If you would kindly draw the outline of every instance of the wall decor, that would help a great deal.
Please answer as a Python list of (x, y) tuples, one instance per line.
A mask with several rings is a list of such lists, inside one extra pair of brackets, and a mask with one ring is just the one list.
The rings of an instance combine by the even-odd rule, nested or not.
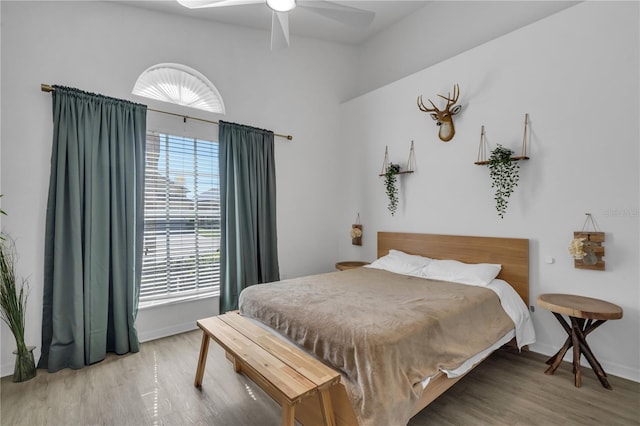
[[(571, 241), (568, 249), (574, 260), (574, 267), (580, 269), (598, 270), (605, 271), (605, 261), (602, 259), (605, 254), (605, 250), (602, 244), (605, 240), (605, 233), (599, 231), (591, 213), (584, 213), (587, 217), (581, 231), (574, 232), (574, 237)], [(592, 229), (588, 230), (590, 224)]]
[[(525, 113), (525, 118), (522, 144), (520, 156), (511, 156), (511, 161), (529, 160), (527, 152), (528, 141), (530, 137), (529, 128), (529, 114)], [(481, 133), (479, 145), (477, 161), (473, 164), (480, 165), (488, 165), (490, 161), (486, 159), (487, 146), (485, 138), (485, 127), (483, 124), (481, 127)]]
[(446, 97), (440, 94), (436, 95), (448, 102), (443, 110), (439, 110), (432, 101), (428, 99), (433, 108), (427, 108), (422, 101), (422, 94), (417, 99), (417, 104), (419, 109), (424, 112), (429, 113), (433, 120), (435, 120), (439, 130), (438, 136), (444, 143), (449, 141), (455, 136), (455, 129), (453, 120), (453, 116), (459, 113), (462, 107), (461, 105), (455, 105), (458, 100), (460, 92), (458, 84), (454, 84), (453, 97), (448, 93)]
[(356, 223), (351, 226), (350, 234), (352, 241), (352, 245), (355, 245), (362, 246), (362, 237), (363, 233), (362, 230), (363, 228), (361, 223), (360, 222), (360, 215), (358, 212), (356, 220)]
[(401, 170), (400, 164), (389, 162), (388, 146), (385, 147), (385, 151), (382, 169), (379, 176), (384, 178), (386, 192), (389, 200), (388, 208), (392, 215), (395, 215), (398, 202), (397, 175), (410, 174), (414, 172), (415, 165), (414, 142), (412, 139), (409, 154), (405, 170)]
[(496, 148), (492, 150), (488, 165), (492, 182), (491, 187), (495, 189), (494, 197), (496, 204), (496, 209), (500, 217), (504, 218), (508, 205), (509, 198), (518, 184), (519, 178), (519, 166), (517, 162), (513, 161), (511, 156), (513, 152), (509, 149), (498, 144)]
[(519, 165), (517, 162), (521, 160), (528, 160), (527, 151), (527, 147), (529, 135), (529, 116), (527, 112), (525, 118), (521, 156), (513, 156), (514, 152), (510, 149), (498, 144), (491, 152), (488, 161), (486, 158), (487, 145), (485, 137), (485, 126), (481, 125), (481, 134), (476, 165), (488, 165), (492, 182), (491, 187), (495, 189), (494, 197), (498, 214), (503, 219), (506, 212), (509, 199), (519, 181)]

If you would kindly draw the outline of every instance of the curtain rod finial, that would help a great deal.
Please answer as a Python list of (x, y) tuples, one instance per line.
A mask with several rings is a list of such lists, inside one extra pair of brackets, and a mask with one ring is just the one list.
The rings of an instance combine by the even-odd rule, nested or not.
[(54, 91), (54, 88), (51, 86), (47, 84), (41, 84), (41, 91), (46, 92), (50, 92)]

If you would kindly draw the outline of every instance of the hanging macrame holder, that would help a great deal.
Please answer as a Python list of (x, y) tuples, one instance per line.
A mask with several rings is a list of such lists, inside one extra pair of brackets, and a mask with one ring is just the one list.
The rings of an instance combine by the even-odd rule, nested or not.
[[(415, 168), (415, 162), (416, 164), (415, 157), (414, 142), (412, 139), (411, 143), (408, 157), (405, 170), (402, 170), (396, 173), (400, 175), (405, 174), (410, 174), (414, 172)], [(391, 163), (389, 160), (388, 146), (386, 146), (382, 168), (379, 175), (381, 177), (385, 175)]]
[[(521, 156), (512, 156), (511, 161), (529, 160), (528, 153), (527, 154), (528, 146), (528, 140), (530, 139), (529, 122), (529, 114), (526, 112), (525, 117), (523, 135), (523, 139), (521, 149)], [(479, 146), (478, 150), (477, 161), (473, 164), (480, 165), (486, 165), (490, 163), (487, 157), (488, 152), (488, 148), (485, 135), (485, 127), (486, 126), (482, 125)]]
[[(362, 230), (363, 226), (360, 222), (360, 216), (358, 212), (356, 220), (356, 223), (351, 225), (352, 231), (351, 230), (352, 240), (352, 245), (362, 246)], [(358, 229), (360, 232), (359, 231), (359, 236), (354, 236), (354, 229)]]
[[(584, 238), (584, 250), (590, 254), (583, 259), (574, 259), (574, 264), (575, 268), (582, 269), (596, 270), (605, 271), (605, 262), (603, 258), (605, 254), (605, 248), (601, 245), (605, 240), (605, 233), (598, 230), (597, 224), (590, 213), (585, 213), (587, 217), (583, 226), (582, 231), (578, 231), (574, 232), (574, 239)], [(592, 231), (588, 229), (592, 227)]]

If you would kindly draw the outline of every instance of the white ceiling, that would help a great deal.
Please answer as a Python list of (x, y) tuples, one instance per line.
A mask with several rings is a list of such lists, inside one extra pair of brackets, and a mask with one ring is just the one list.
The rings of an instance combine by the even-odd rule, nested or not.
[[(375, 12), (375, 19), (369, 28), (360, 30), (347, 27), (339, 23), (311, 12), (307, 9), (299, 7), (290, 12), (289, 23), (292, 41), (296, 35), (329, 41), (351, 44), (358, 44), (398, 22), (403, 18), (426, 6), (431, 1), (425, 0), (397, 1), (388, 1), (353, 0), (349, 1), (335, 1), (335, 3)], [(174, 0), (113, 0), (113, 2), (167, 13), (193, 17), (221, 23), (243, 26), (267, 31), (271, 30), (271, 11), (266, 4), (254, 4), (202, 9), (189, 9), (182, 6)], [(298, 0), (298, 3), (311, 0)]]

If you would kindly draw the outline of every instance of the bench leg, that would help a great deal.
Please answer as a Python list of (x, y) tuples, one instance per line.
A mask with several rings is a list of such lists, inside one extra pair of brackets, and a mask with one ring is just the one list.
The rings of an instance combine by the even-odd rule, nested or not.
[(325, 426), (335, 426), (335, 421), (333, 409), (332, 407), (331, 396), (328, 388), (324, 388), (326, 389), (319, 390), (319, 394), (322, 414), (323, 416)]
[(229, 362), (231, 362), (235, 373), (240, 373), (241, 371), (241, 367), (239, 362), (238, 362), (236, 357), (231, 353), (227, 351), (226, 350), (225, 355), (225, 356)]
[(282, 404), (282, 426), (294, 426), (295, 418), (295, 414), (294, 407), (295, 406), (286, 403)]
[(194, 387), (201, 388), (204, 373), (206, 364), (206, 360), (208, 352), (209, 343), (210, 339), (208, 335), (203, 330), (203, 333), (199, 357), (194, 384)]

